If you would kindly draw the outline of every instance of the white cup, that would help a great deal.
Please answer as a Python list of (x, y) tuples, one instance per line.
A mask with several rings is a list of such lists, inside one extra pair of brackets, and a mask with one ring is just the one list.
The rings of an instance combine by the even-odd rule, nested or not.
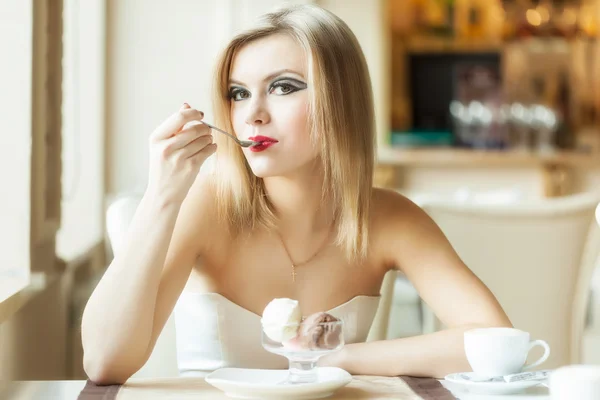
[(600, 366), (588, 365), (572, 365), (561, 367), (550, 374), (549, 381), (550, 394), (552, 400), (596, 400), (600, 399)]
[[(541, 340), (530, 341), (530, 333), (512, 328), (480, 328), (466, 331), (464, 335), (464, 346), (467, 359), (474, 373), (479, 376), (488, 378), (518, 373), (538, 366), (547, 360), (550, 354), (550, 347), (545, 341)], [(544, 353), (538, 360), (531, 364), (525, 365), (529, 353), (532, 348), (539, 345), (545, 349)]]

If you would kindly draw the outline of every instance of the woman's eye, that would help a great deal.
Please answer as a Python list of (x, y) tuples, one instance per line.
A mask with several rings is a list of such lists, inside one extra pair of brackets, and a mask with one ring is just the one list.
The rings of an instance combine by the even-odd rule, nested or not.
[(229, 98), (233, 100), (234, 101), (239, 101), (244, 100), (250, 98), (250, 93), (246, 90), (239, 88), (232, 88), (229, 93)]
[(270, 94), (282, 95), (286, 95), (294, 93), (301, 90), (306, 89), (306, 84), (300, 81), (288, 79), (285, 80), (281, 80), (273, 83), (270, 88), (269, 91)]
[(272, 93), (279, 95), (284, 95), (289, 94), (297, 90), (297, 88), (289, 84), (284, 83), (281, 83), (273, 85), (271, 92)]

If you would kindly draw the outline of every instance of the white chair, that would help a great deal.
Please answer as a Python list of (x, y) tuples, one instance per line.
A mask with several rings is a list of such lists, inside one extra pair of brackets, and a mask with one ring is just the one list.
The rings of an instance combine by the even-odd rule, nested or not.
[(402, 273), (396, 273), (396, 278), (394, 284), (392, 304), (389, 314), (389, 319), (386, 339), (392, 339), (415, 336), (423, 333), (423, 320), (422, 301), (416, 289)]
[[(550, 368), (572, 363), (579, 362), (581, 337), (585, 318), (585, 311), (594, 265), (586, 260), (596, 258), (600, 245), (598, 238), (590, 229), (593, 220), (594, 210), (600, 201), (600, 194), (588, 193), (567, 197), (502, 205), (461, 202), (443, 202), (429, 201), (422, 204), (423, 208), (441, 228), (465, 263), (491, 290), (499, 300), (515, 327), (528, 331), (536, 338), (547, 340), (552, 349), (551, 356), (543, 368)], [(429, 313), (429, 324), (433, 330), (441, 329), (439, 322)]]
[[(171, 315), (160, 335), (149, 359), (143, 367), (131, 377), (135, 378), (158, 377), (173, 377), (178, 376), (176, 349), (174, 316)], [(113, 254), (117, 254), (121, 249), (128, 227), (134, 215), (140, 200), (140, 195), (127, 195), (119, 197), (109, 204), (106, 214), (107, 233)], [(382, 282), (380, 303), (370, 331), (367, 340), (384, 340), (388, 335), (389, 316), (392, 304), (396, 271), (389, 271)]]
[[(436, 325), (437, 321), (432, 316), (431, 311), (421, 299), (416, 289), (403, 275), (399, 274), (395, 284), (393, 304), (390, 313), (390, 319), (388, 331), (388, 339), (408, 337), (424, 333), (430, 333), (438, 329)], [(398, 192), (420, 206), (432, 201), (438, 201), (442, 198), (446, 201), (457, 203), (488, 205), (503, 205), (521, 203), (526, 197), (526, 191), (518, 185), (496, 188), (475, 188), (470, 185), (465, 185), (450, 190), (437, 193), (431, 192), (398, 190)]]
[(366, 341), (384, 340), (387, 338), (388, 334), (390, 318), (390, 312), (391, 312), (397, 273), (396, 271), (389, 271), (385, 276), (381, 286), (380, 292), (381, 296), (379, 305)]
[[(593, 270), (593, 276), (590, 284), (591, 288), (588, 300), (587, 298), (588, 311), (585, 316), (586, 324), (583, 334), (583, 340), (580, 349), (576, 349), (581, 353), (581, 362), (585, 364), (600, 364), (600, 251), (593, 252), (590, 245), (590, 251), (587, 252), (586, 257), (582, 265), (586, 265)], [(597, 206), (596, 215), (597, 226), (594, 232), (596, 243), (600, 242), (600, 205)], [(587, 243), (595, 241), (592, 236)]]

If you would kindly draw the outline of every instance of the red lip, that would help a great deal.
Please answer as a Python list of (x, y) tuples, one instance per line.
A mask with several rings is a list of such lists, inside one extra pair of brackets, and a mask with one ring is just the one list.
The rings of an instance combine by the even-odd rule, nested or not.
[(260, 136), (250, 137), (248, 139), (256, 142), (260, 142), (260, 144), (255, 146), (249, 147), (249, 150), (253, 152), (261, 152), (265, 150), (278, 142), (277, 140), (269, 137), (258, 135)]
[(269, 142), (276, 143), (278, 142), (276, 139), (264, 136), (259, 135), (254, 137), (249, 137), (249, 141), (250, 140), (258, 142)]

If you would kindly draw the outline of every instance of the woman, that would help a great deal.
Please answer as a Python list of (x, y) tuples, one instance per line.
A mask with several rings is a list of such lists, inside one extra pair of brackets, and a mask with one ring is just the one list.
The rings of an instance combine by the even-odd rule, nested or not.
[[(372, 188), (374, 141), (374, 111), (366, 61), (355, 37), (341, 19), (315, 6), (298, 6), (265, 15), (257, 26), (233, 39), (217, 64), (215, 100), (216, 124), (243, 139), (259, 141), (261, 145), (243, 149), (219, 133), (214, 142), (210, 129), (200, 123), (204, 114), (186, 104), (155, 130), (150, 139), (151, 160), (148, 187), (132, 222), (124, 250), (116, 256), (86, 305), (82, 323), (85, 371), (93, 381), (102, 384), (124, 382), (146, 362), (169, 315), (175, 309), (179, 369), (186, 374), (204, 374), (222, 366), (285, 368), (285, 359), (265, 352), (260, 345), (260, 313), (273, 298), (299, 299), (304, 315), (324, 310), (345, 320), (347, 344), (342, 351), (322, 359), (322, 364), (338, 366), (354, 374), (435, 376), (469, 369), (463, 350), (463, 331), (474, 327), (510, 326), (509, 320), (489, 290), (463, 264), (439, 229), (421, 209), (395, 192)], [(392, 268), (404, 273), (447, 328), (425, 336), (364, 343), (376, 310), (383, 276)], [(211, 174), (198, 174), (201, 164), (216, 151), (216, 166)]]

